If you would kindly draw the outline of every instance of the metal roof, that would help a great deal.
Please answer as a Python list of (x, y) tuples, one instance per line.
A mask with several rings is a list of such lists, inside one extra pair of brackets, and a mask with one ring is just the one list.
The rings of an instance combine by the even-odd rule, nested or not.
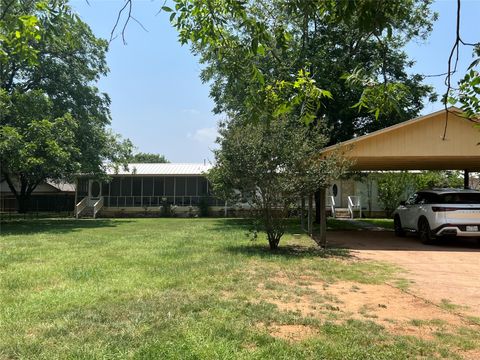
[(47, 180), (46, 183), (51, 186), (63, 192), (75, 192), (75, 184), (71, 183), (63, 182), (64, 181), (57, 182), (53, 180)]
[(122, 167), (115, 169), (112, 168), (107, 171), (108, 175), (201, 175), (209, 171), (212, 166), (211, 164), (193, 163), (129, 163), (127, 171)]

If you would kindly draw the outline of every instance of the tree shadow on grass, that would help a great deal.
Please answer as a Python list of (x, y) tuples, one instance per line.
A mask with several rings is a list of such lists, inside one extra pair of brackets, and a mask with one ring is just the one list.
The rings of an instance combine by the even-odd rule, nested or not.
[(214, 224), (212, 227), (213, 230), (217, 230), (221, 231), (228, 230), (245, 230), (253, 226), (254, 220), (247, 218), (216, 218)]
[(0, 235), (4, 236), (11, 235), (24, 235), (40, 233), (61, 234), (88, 229), (112, 227), (132, 221), (126, 220), (117, 221), (110, 219), (83, 219), (79, 220), (73, 219), (31, 219), (29, 220), (22, 220), (4, 221), (0, 223)]
[(272, 250), (266, 245), (264, 246), (253, 244), (249, 245), (229, 246), (225, 248), (227, 252), (244, 256), (257, 257), (264, 259), (272, 259), (280, 257), (288, 259), (309, 258), (351, 258), (351, 256), (348, 249), (342, 248), (328, 248), (324, 249), (317, 246), (292, 245), (292, 244), (281, 245), (276, 250)]
[[(222, 248), (227, 252), (241, 255), (265, 258), (265, 259), (279, 257), (279, 256), (287, 259), (310, 258), (331, 258), (333, 257), (350, 258), (351, 256), (348, 249), (341, 247), (328, 247), (325, 249), (321, 248), (311, 240), (311, 244), (291, 244), (296, 240), (289, 240), (287, 244), (283, 237), (277, 250), (272, 250), (268, 247), (268, 243), (261, 240), (254, 242), (253, 241), (248, 245), (243, 244), (237, 245), (232, 245)], [(212, 230), (221, 231), (242, 231), (246, 233), (253, 228), (253, 224), (254, 220), (242, 218), (231, 218), (229, 219), (220, 219), (213, 225)], [(296, 219), (289, 219), (283, 236), (303, 234), (302, 230), (299, 223)]]
[[(240, 230), (247, 231), (253, 229), (255, 220), (247, 218), (219, 218), (212, 227), (213, 230), (223, 231), (228, 230)], [(303, 233), (299, 221), (296, 219), (286, 219), (286, 227), (284, 235), (290, 235)]]

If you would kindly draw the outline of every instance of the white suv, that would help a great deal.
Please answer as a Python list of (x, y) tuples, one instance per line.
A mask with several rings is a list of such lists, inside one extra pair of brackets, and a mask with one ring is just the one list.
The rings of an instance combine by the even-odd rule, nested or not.
[(433, 190), (426, 190), (417, 192), (410, 196), (408, 200), (400, 203), (400, 206), (394, 211), (394, 227), (396, 236), (405, 236), (406, 231), (417, 232), (423, 243), (432, 243), (436, 237), (447, 236), (480, 237), (480, 192), (473, 190), (443, 189), (435, 189)]

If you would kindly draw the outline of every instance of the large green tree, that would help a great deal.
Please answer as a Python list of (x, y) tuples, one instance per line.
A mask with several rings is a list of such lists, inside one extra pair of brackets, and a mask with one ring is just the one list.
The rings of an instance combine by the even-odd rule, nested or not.
[(264, 106), (262, 96), (266, 88), (284, 81), (294, 81), (300, 70), (308, 72), (318, 88), (330, 91), (333, 99), (325, 101), (322, 108), (311, 108), (307, 101), (303, 110), (315, 116), (301, 117), (308, 122), (319, 116), (325, 116), (333, 129), (332, 142), (336, 142), (401, 121), (416, 115), (422, 107), (423, 97), (430, 95), (431, 89), (421, 84), (421, 75), (407, 75), (410, 62), (402, 49), (407, 42), (415, 38), (426, 38), (435, 17), (429, 10), (430, 1), (396, 0), (300, 1), (296, 0), (278, 1), (243, 2), (232, 0), (198, 1), (174, 0), (175, 8), (164, 7), (165, 11), (170, 11), (173, 24), (178, 30), (181, 43), (191, 42), (194, 51), (205, 65), (202, 75), (203, 80), (211, 83), (211, 94), (216, 103), (215, 112), (248, 112), (255, 121), (258, 107)]
[(149, 153), (139, 152), (134, 154), (133, 154), (128, 158), (128, 162), (133, 163), (170, 163), (164, 155), (153, 153)]
[(30, 1), (2, 0), (0, 10), (0, 143), (1, 173), (19, 202), (19, 211), (27, 211), (28, 198), (37, 185), (47, 179), (65, 179), (77, 172), (101, 175), (109, 164), (124, 162), (131, 149), (130, 141), (122, 141), (108, 129), (110, 123), (109, 100), (108, 96), (99, 92), (95, 84), (108, 70), (105, 59), (107, 42), (95, 37), (90, 29), (69, 7), (66, 0), (34, 0)]
[[(412, 63), (402, 49), (411, 39), (427, 37), (436, 16), (429, 11), (430, 1), (397, 0), (309, 1), (288, 0), (284, 1), (239, 2), (232, 0), (200, 1), (175, 0), (175, 9), (164, 8), (172, 13), (171, 20), (179, 32), (180, 42), (192, 44), (193, 51), (205, 66), (201, 74), (202, 80), (211, 84), (211, 95), (215, 102), (215, 111), (237, 117), (248, 118), (251, 122), (270, 121), (271, 117), (264, 114), (273, 88), (277, 107), (270, 113), (279, 115), (297, 105), (297, 117), (307, 124), (326, 123), (331, 131), (329, 145), (415, 117), (422, 108), (424, 98), (432, 95), (431, 88), (422, 84), (422, 76), (407, 74)], [(320, 208), (317, 195), (317, 221), (319, 221)], [(283, 91), (292, 83), (291, 91)]]

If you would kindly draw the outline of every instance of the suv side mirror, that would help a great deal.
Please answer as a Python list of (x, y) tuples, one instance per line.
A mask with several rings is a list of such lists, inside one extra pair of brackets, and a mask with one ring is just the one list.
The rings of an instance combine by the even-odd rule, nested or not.
[(406, 201), (400, 201), (399, 205), (401, 206), (405, 206), (406, 205)]

